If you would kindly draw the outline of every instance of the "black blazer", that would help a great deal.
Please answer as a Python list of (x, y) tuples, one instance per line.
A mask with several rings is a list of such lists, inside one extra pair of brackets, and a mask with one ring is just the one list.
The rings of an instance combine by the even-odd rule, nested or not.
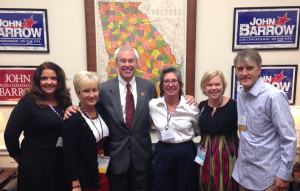
[(108, 171), (113, 174), (121, 174), (127, 172), (130, 166), (139, 171), (143, 171), (152, 167), (152, 146), (150, 132), (149, 101), (153, 98), (157, 97), (156, 87), (153, 83), (138, 77), (136, 77), (137, 97), (137, 101), (136, 108), (131, 129), (128, 128), (123, 117), (120, 97), (118, 77), (100, 84), (99, 101), (96, 105), (109, 129), (110, 135), (108, 144), (109, 146), (108, 152), (109, 152), (110, 159)]
[(92, 187), (99, 188), (99, 177), (97, 157), (97, 145), (95, 137), (91, 129), (82, 116), (80, 112), (76, 112), (78, 113), (73, 114), (69, 119), (65, 120), (63, 127), (63, 143), (64, 163), (68, 182), (70, 183), (75, 180), (79, 180), (81, 185), (84, 187)]

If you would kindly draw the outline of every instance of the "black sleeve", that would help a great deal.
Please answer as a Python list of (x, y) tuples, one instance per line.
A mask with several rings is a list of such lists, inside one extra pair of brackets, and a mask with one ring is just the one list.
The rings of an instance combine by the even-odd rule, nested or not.
[(28, 103), (32, 100), (28, 100), (31, 98), (24, 99), (24, 98), (19, 101), (17, 105), (13, 110), (9, 118), (4, 134), (5, 144), (10, 156), (13, 157), (18, 156), (20, 153), (20, 146), (19, 139), (21, 134), (30, 118), (30, 107), (35, 107), (35, 105)]
[(79, 165), (78, 149), (80, 141), (80, 126), (82, 126), (82, 122), (78, 113), (74, 114), (70, 117), (70, 118), (65, 121), (64, 120), (63, 131), (63, 147), (64, 163), (66, 170), (67, 176), (69, 181), (78, 180), (79, 180), (79, 168), (78, 163)]
[(204, 106), (206, 103), (206, 101), (201, 101), (198, 106), (199, 110), (201, 111)]

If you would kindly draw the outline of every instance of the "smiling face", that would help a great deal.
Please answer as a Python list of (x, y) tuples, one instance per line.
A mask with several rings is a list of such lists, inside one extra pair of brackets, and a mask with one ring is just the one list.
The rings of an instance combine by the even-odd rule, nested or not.
[(241, 62), (238, 62), (235, 67), (236, 73), (239, 81), (243, 87), (246, 92), (247, 92), (250, 90), (260, 77), (261, 67), (257, 67), (259, 66), (254, 62), (245, 63)]
[(44, 92), (46, 97), (53, 96), (55, 95), (55, 90), (56, 92), (58, 82), (57, 81), (57, 75), (55, 71), (51, 69), (44, 69), (41, 74), (40, 81), (40, 89)]
[(136, 71), (137, 65), (137, 61), (134, 53), (133, 50), (129, 49), (125, 49), (127, 50), (120, 50), (118, 54), (118, 59), (116, 64), (119, 74), (126, 82), (130, 82), (131, 80), (134, 76)]
[(179, 97), (179, 90), (180, 88), (179, 83), (177, 77), (174, 72), (168, 72), (170, 73), (166, 73), (164, 77), (163, 84), (164, 96), (167, 97), (172, 97), (174, 96)]
[(95, 83), (91, 83), (93, 84), (88, 84), (87, 86), (82, 88), (77, 95), (81, 103), (82, 107), (86, 109), (87, 110), (95, 107), (96, 102), (97, 103), (99, 96), (99, 86)]
[(208, 97), (212, 100), (216, 100), (220, 99), (223, 94), (224, 90), (224, 85), (220, 76), (218, 75), (217, 75), (213, 77), (205, 87), (205, 92)]

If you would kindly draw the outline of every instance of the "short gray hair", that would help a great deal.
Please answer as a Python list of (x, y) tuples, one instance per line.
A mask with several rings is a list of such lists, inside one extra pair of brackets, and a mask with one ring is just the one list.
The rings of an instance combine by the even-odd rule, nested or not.
[(116, 63), (118, 60), (120, 50), (121, 51), (132, 50), (134, 52), (136, 60), (137, 62), (139, 59), (139, 55), (138, 51), (134, 48), (133, 48), (130, 46), (123, 46), (119, 47), (116, 51), (115, 49), (114, 56)]
[(243, 63), (244, 64), (249, 64), (251, 62), (255, 62), (257, 64), (258, 68), (260, 68), (262, 64), (262, 59), (258, 51), (251, 49), (244, 49), (244, 50), (237, 52), (239, 53), (235, 56), (234, 63), (235, 68), (239, 62)]

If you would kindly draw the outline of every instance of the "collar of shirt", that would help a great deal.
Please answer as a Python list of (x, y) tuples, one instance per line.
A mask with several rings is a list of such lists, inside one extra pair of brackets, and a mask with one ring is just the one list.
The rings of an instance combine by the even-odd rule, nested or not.
[(243, 87), (241, 92), (243, 96), (247, 95), (248, 93), (256, 97), (257, 97), (259, 93), (265, 82), (264, 82), (262, 78), (259, 78), (257, 81), (250, 90), (249, 92), (246, 92)]
[[(184, 96), (181, 96), (181, 98), (178, 105), (176, 110), (181, 109), (188, 111), (191, 111), (191, 107), (192, 109), (193, 107), (192, 112), (196, 106), (190, 105), (187, 104), (185, 100)], [(162, 105), (164, 105), (166, 109), (167, 107), (167, 105), (165, 101), (165, 97), (163, 96), (164, 97), (157, 98), (157, 102), (156, 104), (157, 106)]]
[[(198, 121), (199, 117), (199, 108), (196, 106), (186, 104), (186, 99), (182, 95), (178, 106), (173, 115), (169, 123), (170, 127), (174, 130), (174, 140), (171, 140), (170, 143), (179, 143), (188, 141), (193, 139), (195, 135), (195, 132), (199, 133)], [(162, 141), (162, 131), (164, 130), (167, 123), (167, 109), (165, 99), (164, 97), (158, 97), (160, 98), (155, 98), (150, 101), (149, 106), (149, 112), (154, 124), (156, 128), (157, 135), (159, 140)]]
[[(127, 86), (126, 88), (127, 82), (120, 76), (118, 76), (118, 77), (120, 92), (121, 94), (123, 91), (127, 91)], [(129, 83), (131, 85), (130, 89), (132, 90), (130, 91), (135, 91), (136, 89), (136, 83), (135, 83), (136, 81), (135, 76), (134, 76)]]

